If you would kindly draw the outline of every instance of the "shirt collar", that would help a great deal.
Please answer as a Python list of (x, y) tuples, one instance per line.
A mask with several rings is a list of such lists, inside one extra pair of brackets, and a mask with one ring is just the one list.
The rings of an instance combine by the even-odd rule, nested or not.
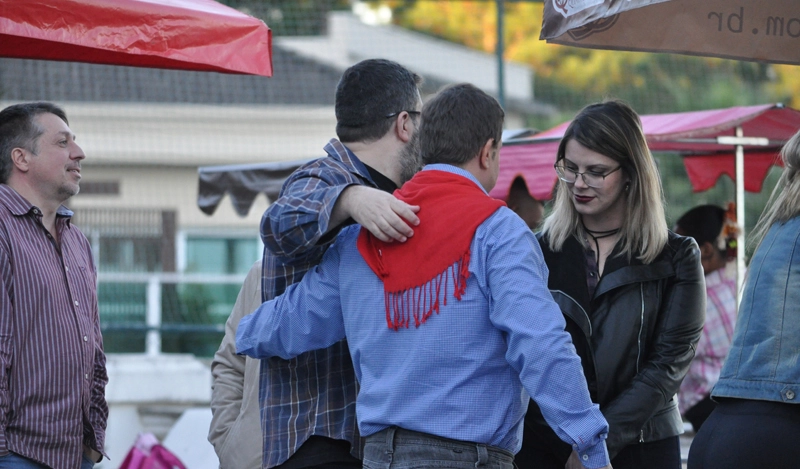
[[(0, 184), (0, 204), (4, 205), (14, 216), (22, 216), (27, 214), (34, 210), (38, 211), (40, 216), (40, 209), (32, 204), (11, 187), (6, 184)], [(75, 213), (61, 204), (56, 212), (57, 217), (65, 217), (69, 220)]]
[(476, 184), (482, 191), (488, 195), (487, 191), (484, 188), (473, 174), (466, 170), (453, 165), (441, 163), (436, 163), (424, 166), (423, 171), (430, 170), (436, 170), (443, 171), (459, 175), (464, 177), (470, 180)]
[(324, 149), (328, 155), (338, 160), (347, 166), (355, 169), (355, 173), (359, 175), (374, 185), (374, 183), (364, 163), (360, 161), (354, 153), (336, 138), (330, 140)]

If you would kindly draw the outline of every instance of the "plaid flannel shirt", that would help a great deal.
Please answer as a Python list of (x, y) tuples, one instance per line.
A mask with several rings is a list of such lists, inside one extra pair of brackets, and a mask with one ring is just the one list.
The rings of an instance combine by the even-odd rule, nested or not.
[[(342, 341), (329, 348), (306, 353), (291, 360), (275, 358), (261, 361), (259, 393), (263, 442), (263, 467), (270, 468), (284, 463), (312, 434), (352, 442), (352, 455), (361, 459), (361, 447), (355, 412), (357, 382), (346, 342)], [(270, 206), (262, 218), (261, 233), (265, 246), (263, 261), (262, 286), (263, 302), (283, 293), (287, 286), (300, 281), (307, 271), (319, 263), (324, 253), (336, 237), (338, 228), (326, 234), (335, 202), (346, 187), (356, 184), (376, 187), (365, 166), (339, 140), (333, 139), (323, 148), (329, 156), (309, 163), (295, 171), (285, 182), (278, 200)]]
[(711, 393), (713, 387), (719, 379), (720, 373), (731, 346), (737, 311), (737, 297), (735, 271), (727, 268), (721, 268), (705, 276), (707, 296), (706, 319), (702, 334), (697, 347), (697, 351), (679, 391), (679, 406), (682, 415)]

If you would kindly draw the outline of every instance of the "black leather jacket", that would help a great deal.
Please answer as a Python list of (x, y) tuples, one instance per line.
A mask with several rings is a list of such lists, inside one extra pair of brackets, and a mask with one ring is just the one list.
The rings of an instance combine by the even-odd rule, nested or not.
[[(567, 326), (582, 362), (593, 401), (598, 403), (610, 427), (607, 445), (612, 458), (624, 447), (632, 443), (654, 441), (681, 434), (684, 428), (677, 406), (676, 394), (693, 358), (704, 322), (706, 294), (699, 250), (694, 240), (670, 233), (667, 245), (653, 262), (645, 265), (637, 259), (627, 260), (626, 256), (609, 256), (594, 295), (590, 299), (586, 282), (586, 265), (584, 248), (574, 236), (566, 241), (561, 252), (551, 252), (542, 234), (537, 235), (549, 270), (548, 284), (567, 321)], [(524, 441), (551, 430), (541, 428), (545, 424), (535, 403), (531, 402), (526, 424)]]

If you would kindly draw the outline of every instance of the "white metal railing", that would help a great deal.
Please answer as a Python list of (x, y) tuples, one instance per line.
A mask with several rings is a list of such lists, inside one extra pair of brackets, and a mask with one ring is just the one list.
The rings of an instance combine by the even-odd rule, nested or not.
[(229, 284), (242, 285), (245, 279), (245, 274), (221, 275), (211, 274), (159, 273), (106, 273), (100, 272), (98, 276), (98, 283), (133, 283), (146, 284), (146, 307), (145, 324), (147, 329), (145, 347), (146, 354), (153, 356), (161, 353), (162, 298), (162, 285), (167, 284)]

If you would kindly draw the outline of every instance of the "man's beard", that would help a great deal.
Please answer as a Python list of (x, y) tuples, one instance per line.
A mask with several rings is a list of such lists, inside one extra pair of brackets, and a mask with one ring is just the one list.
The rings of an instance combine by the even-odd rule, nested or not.
[(401, 151), (399, 155), (401, 170), (400, 175), (401, 185), (412, 178), (422, 167), (420, 152), (419, 137), (419, 133), (417, 130)]

